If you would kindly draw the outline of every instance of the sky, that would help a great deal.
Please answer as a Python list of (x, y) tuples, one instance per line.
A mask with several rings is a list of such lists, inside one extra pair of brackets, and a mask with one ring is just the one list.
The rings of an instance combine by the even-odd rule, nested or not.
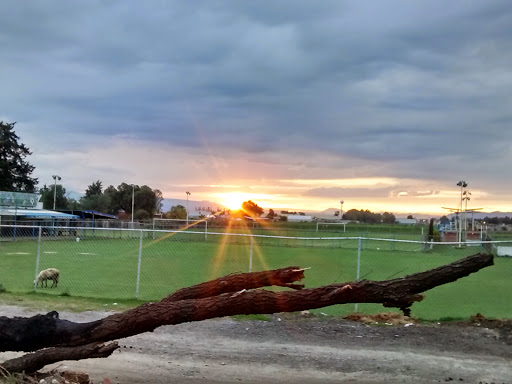
[(461, 205), (460, 180), (467, 182), (467, 208), (488, 211), (511, 211), (512, 119), (512, 7), (511, 1), (370, 0), (174, 1), (91, 0), (79, 2), (48, 0), (41, 2), (24, 0), (0, 2), (0, 120), (17, 123), (14, 131), (33, 153), (29, 158), (40, 186), (53, 183), (52, 175), (59, 175), (66, 190), (82, 193), (96, 179), (105, 186), (132, 183), (161, 190), (165, 198), (187, 198), (212, 201), (233, 207), (250, 199), (266, 209), (287, 208), (303, 211), (335, 209), (368, 209), (374, 212), (445, 214)]

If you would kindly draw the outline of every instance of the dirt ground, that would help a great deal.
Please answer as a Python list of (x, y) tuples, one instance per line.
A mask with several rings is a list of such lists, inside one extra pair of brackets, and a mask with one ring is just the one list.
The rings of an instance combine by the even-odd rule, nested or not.
[[(482, 318), (467, 322), (453, 323), (414, 324), (407, 322), (397, 325), (370, 325), (353, 321), (304, 315), (279, 314), (272, 316), (270, 321), (242, 321), (225, 318), (158, 328), (155, 332), (142, 334), (118, 341), (122, 347), (109, 358), (64, 362), (50, 366), (45, 369), (70, 370), (88, 373), (93, 383), (102, 383), (106, 377), (113, 383), (129, 384), (142, 383), (168, 384), (229, 383), (317, 384), (322, 383), (431, 383), (455, 382), (476, 383), (512, 383), (512, 320), (497, 322)], [(105, 317), (109, 312), (61, 313), (59, 318), (81, 322), (89, 321)], [(0, 306), (0, 316), (32, 316), (35, 312), (14, 306)], [(0, 354), (0, 362), (19, 355), (10, 352)]]

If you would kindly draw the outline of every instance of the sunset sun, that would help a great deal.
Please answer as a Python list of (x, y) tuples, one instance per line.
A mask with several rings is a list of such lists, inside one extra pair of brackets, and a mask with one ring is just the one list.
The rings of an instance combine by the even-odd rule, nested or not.
[(243, 203), (243, 202), (247, 201), (251, 199), (249, 194), (242, 193), (236, 192), (229, 192), (231, 193), (226, 193), (222, 194), (220, 203), (228, 208), (232, 210), (236, 210), (240, 209)]

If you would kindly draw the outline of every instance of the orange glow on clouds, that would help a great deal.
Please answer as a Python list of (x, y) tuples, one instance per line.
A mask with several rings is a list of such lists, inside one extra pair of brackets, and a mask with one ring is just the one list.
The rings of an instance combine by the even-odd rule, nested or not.
[(217, 193), (216, 195), (219, 203), (227, 207), (232, 210), (236, 210), (240, 209), (243, 203), (247, 201), (251, 200), (260, 206), (265, 206), (273, 200), (273, 196), (272, 195), (252, 193), (234, 192), (227, 192), (223, 193)]

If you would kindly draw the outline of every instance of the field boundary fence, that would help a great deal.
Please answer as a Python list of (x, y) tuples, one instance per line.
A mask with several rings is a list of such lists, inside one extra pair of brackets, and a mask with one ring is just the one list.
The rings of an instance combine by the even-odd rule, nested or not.
[[(177, 230), (60, 226), (2, 225), (0, 227), (0, 290), (23, 293), (35, 291), (48, 294), (117, 299), (159, 300), (177, 289), (207, 281), (227, 274), (278, 268), (294, 265), (312, 268), (307, 277), (308, 287), (365, 279), (382, 280), (398, 277), (436, 267), (479, 252), (491, 252), (496, 255), (502, 268), (495, 273), (504, 283), (495, 289), (507, 289), (511, 293), (512, 256), (512, 241), (490, 241), (484, 240), (468, 242), (433, 242), (394, 238), (390, 239), (368, 236), (279, 236), (256, 233), (234, 233), (199, 230)], [(62, 271), (58, 287), (53, 289), (36, 286), (38, 272), (49, 267)], [(512, 308), (506, 311), (508, 317), (512, 317)], [(350, 309), (358, 311), (367, 304)]]

